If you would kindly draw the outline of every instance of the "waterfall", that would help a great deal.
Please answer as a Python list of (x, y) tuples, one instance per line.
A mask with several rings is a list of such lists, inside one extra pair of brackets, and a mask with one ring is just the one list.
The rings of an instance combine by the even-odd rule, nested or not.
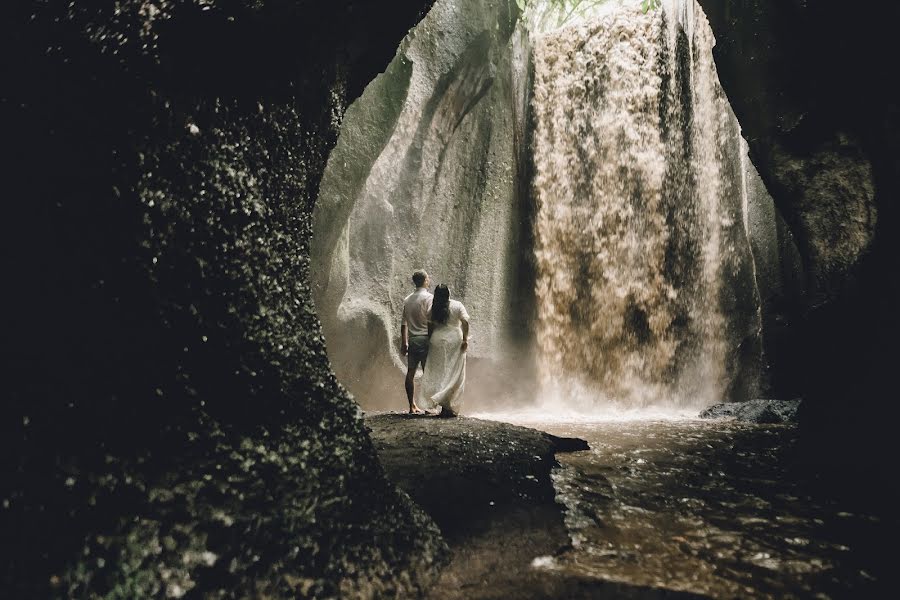
[(762, 294), (768, 299), (780, 290), (771, 251), (776, 212), (748, 157), (738, 123), (719, 84), (712, 55), (713, 35), (695, 0), (677, 0), (645, 14), (635, 0), (576, 3), (575, 9), (547, 0), (531, 0), (523, 14), (516, 0), (440, 0), (402, 43), (390, 65), (346, 111), (337, 145), (328, 160), (315, 210), (311, 248), (313, 293), (335, 373), (366, 408), (396, 408), (403, 364), (398, 348), (400, 310), (414, 269), (424, 267), (468, 307), (472, 320), (468, 404), (482, 408), (532, 403), (536, 370), (542, 399), (585, 397), (585, 412), (613, 403), (626, 407), (667, 405), (695, 409), (723, 399), (740, 400), (755, 394), (763, 362), (760, 326), (760, 288), (755, 280), (754, 251), (764, 258)]
[(592, 398), (629, 407), (665, 404), (695, 408), (726, 399), (742, 399), (753, 393), (761, 362), (759, 300), (743, 212), (745, 207), (740, 128), (721, 89), (712, 58), (713, 35), (701, 10), (690, 0), (645, 13), (635, 3), (618, 5), (596, 16), (541, 35), (534, 41), (534, 192), (537, 205), (535, 236), (538, 365), (545, 394), (570, 400), (574, 393), (586, 390)]

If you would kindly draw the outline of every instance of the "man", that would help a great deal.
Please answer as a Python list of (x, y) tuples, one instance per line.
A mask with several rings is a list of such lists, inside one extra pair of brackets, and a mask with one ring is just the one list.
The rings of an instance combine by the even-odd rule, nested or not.
[(409, 405), (409, 414), (422, 414), (423, 412), (416, 404), (414, 398), (414, 377), (420, 362), (424, 371), (428, 350), (428, 314), (431, 308), (433, 296), (428, 290), (430, 283), (430, 279), (426, 271), (420, 269), (414, 272), (412, 278), (416, 290), (405, 298), (401, 324), (402, 354), (407, 356), (408, 367), (405, 382), (405, 387)]

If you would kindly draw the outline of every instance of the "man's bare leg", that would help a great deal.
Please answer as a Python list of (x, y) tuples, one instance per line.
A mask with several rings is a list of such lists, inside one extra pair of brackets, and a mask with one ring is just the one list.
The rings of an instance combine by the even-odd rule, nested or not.
[(414, 400), (414, 383), (415, 369), (408, 369), (405, 381), (405, 388), (409, 405), (409, 414), (419, 414), (423, 412), (416, 404)]

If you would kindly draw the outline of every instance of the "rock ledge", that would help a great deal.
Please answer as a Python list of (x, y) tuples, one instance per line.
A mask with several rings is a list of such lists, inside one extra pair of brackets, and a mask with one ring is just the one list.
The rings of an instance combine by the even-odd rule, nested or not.
[(562, 507), (556, 503), (551, 473), (558, 465), (554, 453), (590, 449), (584, 440), (558, 437), (544, 432), (505, 423), (463, 417), (450, 419), (391, 413), (366, 416), (365, 420), (387, 476), (418, 503), (438, 524), (452, 551), (453, 559), (430, 594), (431, 599), (518, 598), (570, 597), (571, 583), (530, 568), (535, 557), (556, 554), (570, 543), (562, 518)]
[(797, 399), (791, 400), (757, 399), (745, 402), (723, 403), (711, 406), (700, 413), (699, 417), (705, 419), (719, 419), (732, 418), (738, 421), (758, 423), (792, 423), (797, 422), (797, 415), (801, 400)]

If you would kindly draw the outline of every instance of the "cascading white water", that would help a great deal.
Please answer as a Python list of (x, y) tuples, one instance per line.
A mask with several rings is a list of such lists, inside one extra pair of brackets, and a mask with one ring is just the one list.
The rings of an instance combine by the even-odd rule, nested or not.
[[(548, 0), (530, 0), (523, 15), (514, 0), (440, 0), (404, 41), (390, 65), (348, 110), (321, 184), (311, 248), (313, 291), (335, 372), (366, 408), (396, 408), (402, 362), (398, 347), (400, 309), (413, 268), (426, 267), (437, 282), (447, 282), (472, 315), (471, 377), (469, 410), (522, 408), (532, 403), (534, 363), (544, 384), (542, 396), (572, 404), (573, 391), (586, 391), (580, 412), (592, 413), (613, 403), (629, 409), (663, 405), (692, 409), (725, 399), (743, 399), (752, 394), (761, 365), (759, 298), (744, 212), (763, 207), (761, 233), (775, 212), (746, 156), (737, 122), (720, 87), (712, 58), (713, 35), (695, 0), (678, 0), (645, 14), (636, 0), (564, 4)], [(527, 151), (532, 150), (533, 182), (529, 177)]]
[(570, 400), (576, 391), (587, 390), (592, 398), (626, 407), (665, 405), (698, 408), (729, 397), (740, 399), (750, 393), (759, 365), (759, 303), (743, 216), (740, 129), (719, 85), (712, 58), (714, 39), (701, 10), (690, 0), (644, 14), (637, 3), (617, 5), (595, 17), (537, 37), (534, 50), (534, 188), (538, 207), (535, 228), (538, 362), (545, 395)]

